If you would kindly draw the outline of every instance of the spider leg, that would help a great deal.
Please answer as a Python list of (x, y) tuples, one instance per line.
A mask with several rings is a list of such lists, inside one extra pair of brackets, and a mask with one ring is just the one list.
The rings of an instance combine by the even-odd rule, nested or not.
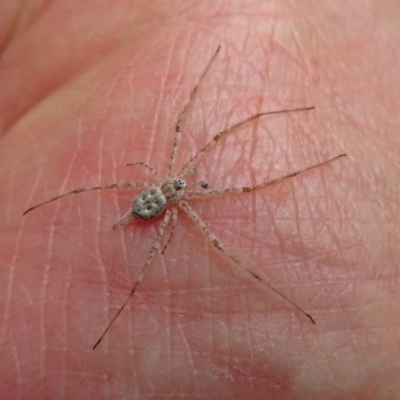
[(179, 202), (179, 205), (202, 231), (214, 246), (218, 250), (220, 251), (227, 257), (255, 278), (277, 294), (296, 309), (302, 313), (310, 319), (313, 324), (315, 324), (315, 322), (311, 315), (305, 311), (291, 300), (275, 288), (268, 283), (265, 279), (261, 277), (255, 272), (250, 268), (245, 265), (235, 256), (229, 252), (222, 244), (219, 240), (210, 230), (200, 217), (195, 211), (187, 202), (183, 200)]
[(153, 167), (147, 164), (148, 163), (140, 162), (136, 162), (134, 163), (128, 163), (125, 165), (130, 166), (134, 166), (139, 165), (144, 167), (150, 171), (155, 177), (159, 177), (158, 171)]
[(341, 154), (334, 157), (301, 170), (296, 171), (291, 173), (272, 180), (267, 182), (262, 183), (254, 186), (244, 187), (227, 188), (221, 189), (215, 189), (205, 190), (201, 192), (187, 192), (185, 196), (188, 199), (197, 199), (217, 197), (227, 195), (250, 192), (278, 183), (301, 174), (329, 163), (342, 157), (346, 156), (346, 154)]
[(129, 223), (130, 222), (138, 218), (132, 213), (132, 208), (130, 208), (112, 227), (113, 230), (117, 229), (119, 227)]
[(195, 187), (196, 186), (200, 186), (204, 189), (207, 189), (209, 185), (208, 184), (207, 182), (202, 180), (203, 181), (199, 181), (193, 182), (191, 183), (187, 186), (186, 191), (190, 193), (191, 188)]
[(174, 208), (171, 208), (172, 214), (172, 223), (168, 238), (161, 252), (161, 255), (163, 255), (167, 248), (169, 244), (172, 239), (177, 225), (178, 211), (176, 207), (172, 207)]
[(182, 121), (185, 116), (188, 109), (192, 103), (200, 85), (217, 55), (220, 50), (221, 45), (218, 47), (214, 54), (207, 65), (204, 71), (200, 77), (197, 83), (193, 89), (188, 100), (177, 121), (175, 129), (175, 135), (171, 157), (168, 169), (168, 176), (172, 176), (175, 171), (175, 167), (179, 145), (181, 140), (181, 125)]
[(138, 287), (141, 282), (146, 271), (151, 262), (160, 246), (161, 241), (163, 237), (165, 229), (169, 222), (171, 218), (171, 211), (167, 209), (163, 221), (160, 226), (156, 239), (154, 241), (148, 257), (141, 271), (137, 280), (131, 290), (127, 298), (110, 322), (102, 334), (99, 339), (93, 347), (93, 351), (99, 344), (109, 330), (118, 317), (126, 306), (135, 293)]
[(57, 196), (49, 200), (34, 206), (26, 210), (22, 215), (25, 215), (31, 211), (37, 208), (59, 199), (70, 195), (75, 194), (91, 191), (107, 189), (118, 189), (133, 188), (151, 186), (151, 184), (142, 182), (132, 183), (124, 182), (122, 183), (115, 183), (102, 186), (97, 186), (89, 188), (85, 188), (77, 189), (71, 191)]
[(191, 159), (180, 171), (177, 175), (178, 176), (183, 179), (192, 173), (190, 172), (196, 164), (214, 147), (215, 147), (219, 140), (238, 128), (250, 122), (260, 118), (264, 116), (286, 113), (291, 112), (306, 111), (311, 110), (316, 108), (314, 107), (305, 107), (301, 108), (280, 110), (258, 113), (229, 127), (215, 135), (211, 141), (209, 142), (194, 156)]

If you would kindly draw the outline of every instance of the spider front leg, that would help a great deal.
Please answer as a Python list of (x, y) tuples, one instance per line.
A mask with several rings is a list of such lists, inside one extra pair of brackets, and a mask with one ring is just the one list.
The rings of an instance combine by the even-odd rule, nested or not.
[(201, 192), (187, 192), (185, 196), (188, 199), (199, 199), (216, 197), (235, 194), (250, 192), (258, 190), (296, 176), (302, 174), (311, 170), (317, 168), (334, 161), (342, 157), (346, 156), (346, 154), (340, 154), (334, 157), (306, 168), (291, 173), (272, 180), (267, 182), (252, 186), (237, 187), (231, 188), (217, 189), (213, 189), (205, 190)]
[(172, 152), (168, 169), (168, 176), (172, 176), (174, 174), (179, 145), (181, 140), (181, 125), (184, 118), (190, 105), (191, 105), (200, 85), (220, 50), (221, 46), (218, 47), (214, 54), (210, 60), (195, 86), (191, 92), (189, 98), (182, 111), (180, 115), (176, 124), (175, 130), (175, 134)]
[(300, 108), (279, 110), (259, 113), (245, 119), (229, 127), (215, 135), (196, 155), (191, 158), (189, 162), (184, 165), (177, 175), (184, 179), (190, 175), (197, 164), (201, 159), (205, 157), (212, 148), (214, 148), (221, 139), (226, 136), (240, 127), (260, 118), (266, 116), (287, 113), (291, 112), (308, 111), (316, 108), (312, 106), (310, 107), (304, 107)]

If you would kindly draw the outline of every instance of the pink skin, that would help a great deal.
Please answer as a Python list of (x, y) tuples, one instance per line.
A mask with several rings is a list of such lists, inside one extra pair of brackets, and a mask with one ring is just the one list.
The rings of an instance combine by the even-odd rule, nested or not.
[[(394, 399), (399, 393), (400, 354), (399, 209), (399, 80), (400, 38), (398, 1), (223, 1), (114, 2), (88, 1), (23, 2), (25, 9), (16, 9), (18, 2), (6, 0), (0, 4), (2, 57), (0, 64), (0, 132), (1, 264), (0, 385), (3, 399), (207, 398), (212, 399)], [(317, 110), (268, 118), (250, 124), (220, 143), (199, 164), (193, 179), (206, 179), (211, 188), (255, 184), (346, 152), (349, 157), (260, 192), (204, 201), (197, 200), (190, 203), (229, 250), (315, 317), (315, 325), (217, 252), (190, 219), (180, 212), (176, 234), (162, 258), (157, 254), (133, 300), (95, 351), (91, 349), (131, 288), (148, 254), (160, 220), (148, 223), (135, 222), (113, 231), (111, 227), (131, 205), (135, 190), (83, 193), (49, 204), (22, 217), (23, 210), (68, 190), (113, 182), (155, 180), (142, 166), (126, 167), (127, 162), (144, 161), (166, 174), (177, 115), (218, 43), (222, 48), (183, 123), (178, 166), (188, 159), (219, 130), (259, 111), (316, 105)]]

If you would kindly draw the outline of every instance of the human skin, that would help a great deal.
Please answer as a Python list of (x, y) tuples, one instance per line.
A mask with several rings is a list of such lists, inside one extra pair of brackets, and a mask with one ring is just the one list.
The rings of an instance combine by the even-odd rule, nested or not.
[[(399, 268), (399, 111), (400, 5), (395, 1), (301, 1), (142, 2), (56, 1), (43, 5), (38, 1), (25, 2), (20, 10), (15, 1), (0, 3), (2, 57), (0, 63), (0, 184), (1, 330), (0, 385), (3, 399), (209, 398), (214, 399), (388, 399), (398, 397), (400, 365)], [(259, 111), (315, 105), (317, 110), (258, 120), (221, 141), (199, 164), (196, 179), (206, 179), (212, 188), (254, 184), (300, 169), (346, 151), (348, 157), (259, 192), (190, 203), (229, 250), (315, 318), (316, 325), (217, 252), (188, 217), (180, 212), (177, 230), (164, 255), (156, 255), (137, 293), (97, 349), (92, 347), (130, 290), (150, 250), (161, 220), (148, 223), (132, 223), (114, 231), (110, 227), (127, 211), (137, 190), (93, 192), (71, 196), (21, 216), (27, 208), (72, 189), (115, 182), (151, 180), (151, 175), (139, 167), (126, 167), (126, 162), (145, 161), (166, 174), (176, 120), (200, 74), (218, 45), (222, 47), (185, 119), (178, 163), (183, 164), (220, 130)]]

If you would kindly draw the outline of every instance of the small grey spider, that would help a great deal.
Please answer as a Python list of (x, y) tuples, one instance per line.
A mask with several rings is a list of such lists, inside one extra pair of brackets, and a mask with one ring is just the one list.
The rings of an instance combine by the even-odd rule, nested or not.
[[(157, 185), (139, 182), (133, 183), (116, 183), (88, 188), (77, 189), (60, 195), (32, 207), (25, 211), (23, 215), (39, 207), (69, 195), (90, 191), (107, 189), (146, 188), (134, 198), (132, 206), (113, 227), (113, 230), (134, 220), (152, 220), (164, 213), (164, 217), (145, 263), (134, 285), (127, 298), (110, 322), (92, 349), (97, 347), (134, 294), (142, 280), (147, 269), (161, 245), (167, 225), (171, 222), (172, 226), (166, 243), (161, 252), (163, 254), (172, 238), (175, 229), (177, 225), (178, 207), (184, 211), (204, 233), (214, 247), (260, 282), (265, 285), (306, 316), (315, 324), (314, 320), (310, 314), (306, 312), (287, 297), (277, 290), (250, 268), (242, 263), (235, 255), (231, 254), (214, 234), (210, 230), (193, 208), (189, 205), (188, 200), (210, 198), (221, 196), (255, 191), (283, 181), (331, 162), (347, 155), (342, 153), (334, 157), (300, 170), (267, 182), (263, 182), (254, 186), (217, 189), (209, 189), (206, 181), (199, 181), (187, 184), (187, 178), (196, 172), (196, 164), (224, 137), (236, 129), (263, 116), (292, 112), (312, 110), (316, 107), (308, 107), (264, 112), (256, 114), (231, 126), (217, 134), (194, 156), (179, 170), (176, 169), (176, 160), (181, 138), (181, 124), (194, 98), (201, 83), (220, 50), (220, 45), (218, 47), (192, 91), (186, 104), (180, 115), (176, 124), (174, 141), (168, 169), (167, 177)], [(160, 178), (156, 169), (143, 162), (137, 162), (129, 165), (139, 165), (149, 170), (155, 177)], [(198, 191), (191, 190), (198, 185), (204, 190)]]

